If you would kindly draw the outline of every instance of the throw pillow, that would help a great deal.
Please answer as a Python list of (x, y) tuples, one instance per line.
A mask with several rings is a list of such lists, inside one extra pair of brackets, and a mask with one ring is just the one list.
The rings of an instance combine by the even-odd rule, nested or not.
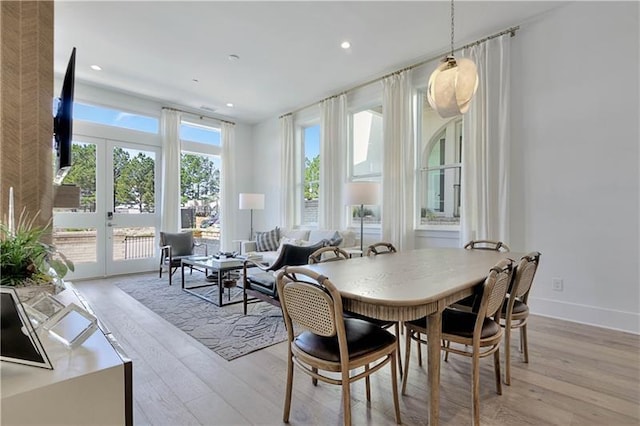
[(343, 239), (339, 232), (337, 230), (335, 233), (329, 241), (329, 246), (338, 247), (342, 243)]
[(257, 251), (277, 251), (279, 244), (279, 228), (277, 227), (272, 230), (265, 232), (256, 232), (256, 241)]

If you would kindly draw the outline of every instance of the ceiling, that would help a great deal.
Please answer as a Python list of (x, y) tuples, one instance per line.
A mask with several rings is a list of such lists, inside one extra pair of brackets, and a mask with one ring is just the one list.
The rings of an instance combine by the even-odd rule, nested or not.
[[(450, 42), (450, 3), (446, 1), (348, 1), (344, 2), (318, 1), (279, 2), (209, 1), (186, 2), (182, 1), (55, 1), (55, 41), (54, 70), (57, 76), (63, 74), (73, 46), (77, 47), (76, 81), (138, 95), (192, 112), (245, 123), (255, 123), (286, 113), (399, 69), (446, 52)], [(455, 6), (455, 33), (456, 47), (521, 23), (558, 6), (564, 2), (514, 1), (456, 1)], [(350, 41), (351, 48), (344, 50), (339, 46), (344, 39)], [(89, 67), (94, 64), (101, 66), (103, 71), (94, 71)], [(239, 60), (230, 60), (229, 55), (239, 55)]]

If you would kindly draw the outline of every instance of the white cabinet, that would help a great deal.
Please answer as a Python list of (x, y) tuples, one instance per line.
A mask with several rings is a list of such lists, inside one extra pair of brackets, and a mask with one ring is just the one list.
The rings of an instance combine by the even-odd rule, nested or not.
[[(44, 347), (54, 368), (50, 370), (7, 362), (0, 362), (1, 390), (1, 401), (0, 424), (5, 425), (51, 424), (80, 425), (133, 425), (132, 364), (123, 354), (107, 330), (103, 327), (95, 332), (80, 346), (74, 349), (69, 349), (44, 331), (38, 333)], [(67, 304), (72, 302), (90, 309), (78, 296), (74, 289), (71, 287), (55, 297)]]

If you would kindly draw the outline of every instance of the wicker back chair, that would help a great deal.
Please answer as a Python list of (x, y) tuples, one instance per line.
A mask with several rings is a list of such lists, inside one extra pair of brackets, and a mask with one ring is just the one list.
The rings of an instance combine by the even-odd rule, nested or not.
[(378, 242), (368, 246), (366, 253), (366, 256), (382, 254), (393, 253), (397, 252), (397, 250), (393, 244), (386, 242)]
[[(287, 267), (278, 273), (277, 286), (288, 336), (287, 379), (283, 421), (288, 423), (290, 414), (294, 364), (311, 377), (315, 386), (318, 380), (332, 384), (341, 385), (344, 419), (344, 425), (351, 424), (351, 410), (350, 383), (365, 377), (367, 402), (370, 401), (370, 387), (369, 376), (390, 362), (394, 406), (397, 424), (401, 423), (398, 398), (395, 361), (397, 340), (394, 335), (368, 322), (353, 318), (344, 318), (341, 295), (328, 278), (303, 267)], [(294, 324), (304, 330), (297, 337), (294, 333)], [(350, 371), (364, 367), (364, 371), (351, 375)], [(326, 372), (340, 373), (339, 378)]]
[(317, 250), (310, 255), (308, 259), (308, 264), (314, 264), (333, 261), (345, 260), (349, 260), (349, 254), (341, 248), (332, 246), (324, 247)]
[[(503, 331), (499, 324), (502, 306), (512, 278), (513, 270), (513, 264), (511, 260), (505, 259), (496, 264), (490, 271), (482, 286), (484, 290), (482, 296), (479, 309), (477, 313), (448, 308), (443, 312), (442, 321), (442, 350), (446, 351), (446, 355), (451, 352), (472, 358), (472, 415), (474, 424), (479, 425), (480, 414), (479, 407), (479, 382), (480, 378), (479, 359), (494, 354), (494, 360), (495, 378), (497, 393), (502, 394), (500, 370), (499, 348), (503, 335)], [(402, 393), (405, 394), (410, 360), (411, 340), (415, 340), (422, 344), (427, 342), (419, 337), (427, 332), (427, 319), (425, 317), (418, 320), (406, 322), (406, 331), (405, 373), (402, 386)], [(450, 347), (452, 342), (459, 347)]]
[(465, 244), (464, 249), (487, 250), (498, 251), (505, 252), (509, 252), (510, 248), (506, 244), (501, 241), (485, 240), (471, 240)]
[(527, 303), (530, 290), (538, 267), (541, 254), (538, 252), (531, 252), (521, 258), (517, 265), (512, 285), (506, 298), (506, 302), (503, 306), (501, 318), (501, 324), (505, 329), (505, 384), (510, 385), (510, 347), (511, 329), (520, 328), (520, 347), (524, 357), (524, 362), (528, 364), (527, 322), (529, 314), (529, 309)]

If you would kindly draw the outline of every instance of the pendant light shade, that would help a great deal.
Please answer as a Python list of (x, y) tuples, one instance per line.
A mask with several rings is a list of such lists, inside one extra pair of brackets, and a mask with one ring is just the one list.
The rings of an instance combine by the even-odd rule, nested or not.
[(467, 112), (478, 85), (478, 77), (475, 63), (469, 59), (463, 58), (457, 60), (452, 56), (448, 56), (434, 71), (431, 75), (429, 81), (427, 95), (428, 101), (432, 108), (443, 118), (453, 117)]
[(472, 60), (464, 58), (456, 60), (453, 55), (454, 51), (454, 1), (451, 0), (451, 52), (434, 71), (429, 78), (427, 94), (428, 101), (432, 108), (443, 118), (447, 118), (462, 114), (467, 112), (478, 85), (478, 78), (476, 65)]

